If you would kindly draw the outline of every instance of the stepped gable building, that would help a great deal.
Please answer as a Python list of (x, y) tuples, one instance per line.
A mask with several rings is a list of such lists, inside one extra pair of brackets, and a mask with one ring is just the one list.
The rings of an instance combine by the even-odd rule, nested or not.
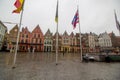
[(0, 21), (0, 50), (2, 50), (2, 46), (3, 48), (5, 38), (4, 38), (7, 31), (7, 27)]
[(98, 41), (99, 36), (95, 34), (94, 36), (95, 42), (95, 52), (100, 52), (99, 43), (99, 39)]
[(89, 36), (88, 34), (89, 47), (89, 52), (95, 52), (95, 40), (94, 33), (90, 32)]
[(7, 50), (10, 50), (11, 48), (14, 49), (16, 48), (17, 37), (18, 33), (19, 30), (18, 25), (16, 25), (8, 32), (10, 33), (6, 35), (8, 44), (7, 45)]
[[(78, 33), (77, 32), (75, 36), (76, 40), (76, 48), (75, 52), (76, 52), (80, 53), (81, 49), (80, 50), (80, 34)], [(82, 33), (81, 36), (81, 40), (82, 40), (83, 35)], [(81, 41), (81, 43), (83, 42)]]
[(89, 44), (88, 35), (90, 34), (86, 33), (82, 35), (82, 45), (83, 53), (88, 53), (89, 51)]
[(70, 52), (70, 38), (67, 32), (65, 31), (62, 36), (62, 51), (66, 52)]
[(19, 45), (19, 49), (20, 51), (24, 51), (24, 52), (28, 51), (28, 50), (30, 47), (30, 40), (31, 34), (27, 27), (24, 28), (23, 27), (21, 32), (20, 32)]
[(117, 47), (115, 47), (115, 51), (116, 53), (120, 52), (120, 36), (116, 36), (117, 40)]
[(52, 34), (49, 29), (48, 29), (44, 36), (44, 51), (47, 52), (51, 52), (53, 47), (53, 43)]
[[(62, 43), (62, 37), (58, 32), (58, 51), (61, 52), (63, 50), (61, 49)], [(53, 36), (53, 52), (57, 51), (56, 50), (56, 32)]]
[(89, 52), (93, 52), (91, 53), (95, 52), (99, 52), (99, 46), (98, 39), (98, 35), (97, 35), (94, 33), (90, 32), (90, 34), (88, 36), (89, 48)]
[(109, 32), (110, 39), (111, 37), (112, 47), (114, 47), (114, 48), (118, 47), (118, 44), (117, 37), (112, 31), (110, 34)]
[(76, 49), (76, 40), (75, 36), (73, 32), (71, 32), (70, 37), (70, 52), (74, 53)]
[(39, 25), (37, 25), (33, 31), (32, 31), (30, 39), (30, 50), (36, 49), (34, 50), (38, 52), (44, 51), (44, 36), (41, 30)]

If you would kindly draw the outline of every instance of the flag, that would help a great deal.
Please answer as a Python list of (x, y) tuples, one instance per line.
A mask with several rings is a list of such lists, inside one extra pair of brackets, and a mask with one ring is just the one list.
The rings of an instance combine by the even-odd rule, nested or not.
[(76, 28), (76, 24), (79, 23), (79, 16), (78, 9), (72, 21), (73, 28), (75, 29)]
[(13, 13), (20, 13), (22, 9), (24, 1), (25, 0), (16, 0), (16, 3), (15, 1), (14, 6), (18, 9), (13, 10)]
[(57, 24), (58, 22), (58, 0), (57, 2), (56, 13), (55, 20)]
[(117, 21), (117, 16), (115, 11), (114, 11), (116, 24), (117, 29), (120, 31), (120, 24), (118, 20)]

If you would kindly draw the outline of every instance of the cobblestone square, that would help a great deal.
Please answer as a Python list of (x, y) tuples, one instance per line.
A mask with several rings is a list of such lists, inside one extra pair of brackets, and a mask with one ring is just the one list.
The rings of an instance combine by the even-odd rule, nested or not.
[(17, 54), (16, 67), (15, 69), (12, 69), (12, 65), (13, 57), (14, 54), (5, 53), (1, 53), (0, 56), (0, 80), (120, 80), (120, 63), (113, 63), (95, 62), (87, 62), (89, 63), (82, 62), (81, 64), (80, 59), (80, 54), (69, 53), (65, 53), (63, 57), (63, 54), (59, 53), (58, 58), (58, 65), (55, 64), (55, 53), (33, 53), (35, 54), (29, 53), (19, 53)]

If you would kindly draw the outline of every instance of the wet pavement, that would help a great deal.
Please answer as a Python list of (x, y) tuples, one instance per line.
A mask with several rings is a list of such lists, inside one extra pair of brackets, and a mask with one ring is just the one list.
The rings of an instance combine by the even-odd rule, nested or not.
[(80, 60), (80, 54), (74, 53), (65, 53), (64, 57), (63, 54), (59, 53), (58, 58), (58, 65), (55, 64), (55, 53), (33, 53), (35, 54), (30, 53), (24, 54), (26, 53), (18, 53), (17, 58), (16, 64), (16, 68), (14, 69), (12, 69), (13, 57), (14, 54), (6, 53), (1, 53), (0, 51), (0, 80), (120, 80), (120, 63), (113, 63), (95, 62), (81, 63)]

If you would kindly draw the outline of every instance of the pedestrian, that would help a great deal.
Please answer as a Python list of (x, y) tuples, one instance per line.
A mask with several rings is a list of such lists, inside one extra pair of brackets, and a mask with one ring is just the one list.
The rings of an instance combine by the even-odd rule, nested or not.
[(11, 47), (10, 52), (11, 53), (13, 53), (13, 49), (15, 48)]
[(12, 53), (12, 48), (10, 48), (10, 53)]
[(28, 46), (28, 51), (30, 54), (30, 48)]
[(35, 49), (34, 47), (32, 52), (34, 53)]
[(64, 55), (64, 49), (63, 51), (63, 57)]
[(12, 53), (14, 53), (15, 52), (15, 48), (13, 47), (12, 49)]
[(32, 52), (33, 48), (31, 46), (30, 48), (30, 52)]

